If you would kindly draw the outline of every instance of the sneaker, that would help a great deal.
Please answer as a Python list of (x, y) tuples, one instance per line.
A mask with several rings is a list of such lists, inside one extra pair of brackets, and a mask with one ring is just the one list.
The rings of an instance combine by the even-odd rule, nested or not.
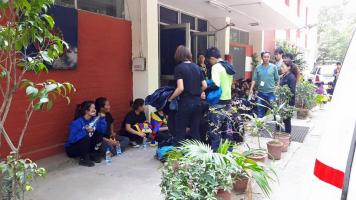
[(158, 146), (158, 142), (153, 140), (150, 144), (151, 147), (155, 147)]
[(135, 142), (131, 142), (131, 146), (135, 148), (139, 148), (141, 146), (139, 145)]
[(96, 163), (101, 163), (102, 159), (100, 155), (98, 154), (99, 155), (94, 154), (92, 155), (90, 155), (90, 160)]
[(79, 161), (79, 165), (89, 167), (93, 167), (95, 165), (94, 162), (88, 159), (84, 159), (82, 157)]

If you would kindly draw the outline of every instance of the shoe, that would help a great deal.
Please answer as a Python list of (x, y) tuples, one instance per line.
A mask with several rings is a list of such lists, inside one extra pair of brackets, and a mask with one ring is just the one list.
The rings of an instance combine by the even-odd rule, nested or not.
[(90, 155), (90, 160), (96, 163), (101, 163), (102, 159), (100, 155), (92, 154), (94, 155)]
[(158, 142), (153, 140), (150, 144), (151, 147), (155, 147), (158, 146)]
[(141, 146), (139, 145), (135, 142), (131, 142), (131, 146), (135, 148), (139, 148)]
[(94, 162), (88, 159), (80, 158), (79, 163), (79, 165), (88, 167), (92, 167), (96, 164)]

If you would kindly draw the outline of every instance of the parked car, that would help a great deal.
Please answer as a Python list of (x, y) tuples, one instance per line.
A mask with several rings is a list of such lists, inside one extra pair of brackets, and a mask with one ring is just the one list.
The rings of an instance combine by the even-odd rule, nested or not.
[(327, 83), (335, 81), (334, 80), (334, 72), (336, 68), (336, 66), (334, 65), (321, 65), (319, 66), (315, 66), (308, 76), (308, 80), (311, 80), (313, 83), (322, 82), (326, 85)]
[(314, 127), (323, 133), (322, 137), (316, 157), (314, 169), (314, 177), (312, 181), (311, 193), (308, 200), (356, 200), (356, 158), (355, 154), (356, 142), (356, 106), (352, 105), (356, 98), (356, 93), (351, 91), (356, 91), (356, 81), (355, 83), (356, 72), (355, 68), (356, 62), (356, 35), (354, 35), (344, 60), (343, 67), (340, 73), (337, 84), (335, 88), (333, 98), (330, 104), (330, 109), (326, 110), (328, 118), (325, 121), (324, 126)]

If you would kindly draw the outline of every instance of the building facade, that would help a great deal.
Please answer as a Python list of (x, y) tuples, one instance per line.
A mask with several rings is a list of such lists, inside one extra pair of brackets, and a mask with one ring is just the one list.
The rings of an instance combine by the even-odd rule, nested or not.
[[(117, 128), (129, 108), (129, 100), (136, 98), (144, 98), (162, 85), (166, 84), (173, 79), (173, 71), (175, 64), (173, 59), (175, 50), (178, 45), (186, 45), (191, 49), (195, 61), (198, 53), (203, 53), (209, 47), (215, 46), (220, 49), (225, 58), (232, 61), (237, 71), (235, 79), (250, 78), (252, 74), (252, 55), (267, 50), (273, 52), (277, 40), (288, 40), (308, 52), (308, 62), (313, 63), (315, 59), (316, 31), (311, 28), (314, 22), (311, 17), (316, 15), (316, 11), (308, 6), (308, 0), (164, 0), (56, 0), (57, 5), (73, 9), (78, 12), (78, 64), (77, 69), (68, 71), (52, 71), (48, 76), (59, 80), (72, 82), (76, 87), (78, 92), (73, 96), (71, 106), (66, 106), (64, 102), (58, 102), (50, 113), (39, 112), (35, 114), (33, 121), (29, 128), (28, 138), (25, 138), (24, 151), (29, 156), (35, 159), (45, 157), (56, 153), (63, 152), (63, 146), (68, 134), (68, 125), (72, 119), (76, 104), (88, 99), (92, 100), (100, 96), (107, 96), (111, 102)], [(17, 117), (22, 113), (21, 106), (16, 106), (10, 117), (10, 126), (17, 135), (19, 123)], [(8, 149), (2, 145), (1, 151), (4, 155)], [(14, 103), (20, 105), (22, 100)]]

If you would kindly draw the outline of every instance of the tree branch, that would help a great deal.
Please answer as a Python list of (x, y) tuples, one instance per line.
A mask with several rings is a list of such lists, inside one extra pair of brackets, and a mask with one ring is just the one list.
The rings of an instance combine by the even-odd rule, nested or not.
[(12, 151), (16, 151), (17, 150), (10, 138), (5, 129), (2, 123), (0, 121), (0, 131), (4, 137), (5, 139)]
[(27, 130), (29, 123), (29, 122), (34, 111), (33, 102), (31, 101), (26, 110), (26, 112), (25, 123), (23, 128), (21, 132), (20, 138), (18, 143), (17, 150), (20, 151), (20, 150), (24, 136)]

